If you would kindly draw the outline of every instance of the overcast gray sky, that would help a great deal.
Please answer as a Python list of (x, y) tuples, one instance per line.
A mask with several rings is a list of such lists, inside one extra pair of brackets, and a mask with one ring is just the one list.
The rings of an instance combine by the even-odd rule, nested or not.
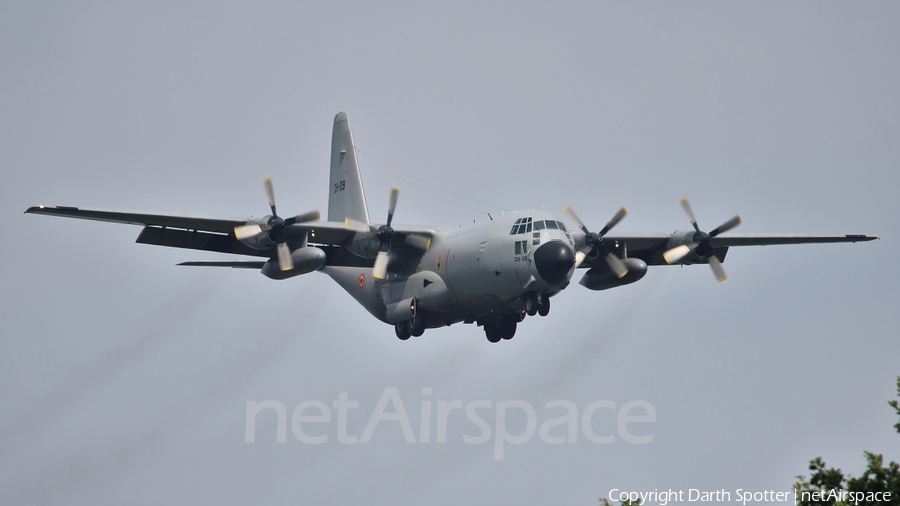
[[(813, 456), (858, 475), (867, 449), (900, 461), (896, 419), (888, 406), (900, 368), (898, 235), (900, 138), (900, 5), (894, 2), (611, 3), (419, 2), (90, 3), (0, 2), (0, 201), (6, 229), (0, 269), (4, 296), (0, 345), (0, 502), (7, 504), (246, 503), (592, 504), (611, 489), (788, 489)], [(655, 267), (635, 285), (596, 293), (574, 284), (555, 299), (549, 318), (527, 318), (512, 341), (491, 345), (476, 326), (458, 324), (403, 343), (322, 273), (276, 282), (253, 272), (175, 267), (179, 261), (221, 259), (218, 255), (133, 244), (140, 228), (21, 214), (29, 205), (46, 204), (229, 216), (266, 213), (262, 179), (271, 176), (284, 214), (326, 208), (331, 124), (337, 111), (348, 112), (359, 149), (442, 188), (508, 209), (560, 209), (571, 203), (585, 220), (599, 227), (622, 204), (630, 210), (619, 231), (670, 231), (690, 227), (677, 202), (689, 196), (701, 225), (709, 229), (739, 212), (745, 221), (738, 232), (881, 234), (874, 243), (731, 249), (724, 265), (730, 279), (717, 285), (707, 267)], [(275, 443), (275, 415), (260, 413), (255, 444), (244, 443), (246, 401), (278, 400), (290, 410), (307, 399), (331, 404), (343, 391), (360, 404), (350, 415), (348, 432), (359, 436), (387, 387), (397, 387), (418, 436), (423, 387), (432, 387), (431, 401), (523, 400), (536, 407), (538, 425), (560, 413), (543, 409), (548, 400), (571, 400), (582, 410), (595, 400), (650, 402), (658, 421), (635, 428), (650, 444), (576, 442), (506, 445), (504, 461), (494, 461), (494, 444), (465, 444), (461, 437), (479, 432), (458, 410), (449, 418), (447, 444), (405, 443), (398, 423), (382, 423), (369, 444), (340, 444), (335, 423), (310, 425), (310, 433), (329, 435), (325, 444)], [(455, 225), (487, 218), (488, 205), (471, 210), (420, 191), (361, 156), (361, 170), (373, 219), (383, 219), (390, 186), (401, 189), (397, 223)], [(615, 415), (599, 410), (595, 432), (616, 434)], [(510, 431), (521, 433), (525, 417), (511, 412)]]

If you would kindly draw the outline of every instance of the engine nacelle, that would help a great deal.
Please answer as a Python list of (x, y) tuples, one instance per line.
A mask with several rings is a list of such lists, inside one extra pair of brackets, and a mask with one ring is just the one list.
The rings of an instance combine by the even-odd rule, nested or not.
[(326, 254), (322, 249), (310, 246), (297, 249), (290, 254), (294, 265), (293, 269), (286, 271), (281, 271), (278, 259), (271, 259), (265, 263), (261, 271), (267, 277), (278, 280), (285, 279), (317, 270), (323, 266), (326, 260)]
[[(693, 243), (696, 234), (696, 232), (692, 230), (690, 231), (676, 231), (671, 234), (665, 249), (666, 251), (677, 247), (687, 245)], [(693, 251), (675, 263), (690, 264), (700, 259), (700, 257)]]
[(623, 258), (622, 261), (629, 270), (624, 277), (619, 278), (611, 270), (605, 262), (598, 262), (598, 265), (588, 270), (581, 279), (580, 284), (591, 290), (602, 290), (621, 286), (635, 282), (642, 278), (647, 273), (647, 264), (642, 260), (635, 258)]
[(270, 237), (270, 228), (269, 221), (272, 217), (267, 215), (262, 217), (251, 217), (244, 226), (237, 228), (250, 228), (254, 225), (258, 226), (259, 231), (255, 234), (242, 237), (238, 240), (245, 245), (251, 248), (259, 250), (268, 249), (275, 246), (276, 242)]

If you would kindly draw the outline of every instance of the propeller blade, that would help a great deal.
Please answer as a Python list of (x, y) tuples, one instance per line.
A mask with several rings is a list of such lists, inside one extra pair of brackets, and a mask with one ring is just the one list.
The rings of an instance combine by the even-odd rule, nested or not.
[(246, 238), (252, 237), (262, 232), (262, 228), (257, 224), (249, 224), (247, 225), (239, 226), (234, 228), (235, 235), (238, 240), (242, 240)]
[(722, 282), (728, 279), (726, 275), (719, 259), (713, 254), (709, 259), (709, 264), (718, 282)]
[(279, 243), (277, 246), (277, 253), (279, 262), (280, 270), (283, 271), (287, 271), (292, 270), (294, 266), (292, 261), (290, 249), (286, 243)]
[(586, 257), (585, 253), (579, 250), (575, 252), (575, 261), (574, 268), (576, 269), (580, 267)]
[(275, 208), (275, 202), (273, 186), (270, 178), (263, 179), (263, 181), (269, 204), (273, 215), (277, 215)]
[(374, 265), (372, 274), (373, 278), (381, 280), (386, 278), (387, 273), (388, 261), (388, 253), (385, 251), (379, 251), (376, 257)]
[(576, 224), (586, 235), (590, 233), (585, 225), (571, 207), (567, 205), (563, 209), (570, 217)]
[(603, 236), (624, 218), (627, 214), (627, 210), (623, 207), (621, 207), (614, 216), (599, 233), (599, 235)]
[(371, 227), (367, 224), (351, 218), (347, 217), (344, 222), (344, 228), (346, 229), (355, 231), (361, 233), (366, 233), (371, 231)]
[(682, 207), (689, 219), (692, 225), (697, 232), (700, 232), (700, 230), (696, 220), (693, 212), (688, 202), (687, 198), (683, 198), (679, 201)]
[(619, 279), (623, 278), (628, 272), (628, 270), (624, 263), (620, 260), (617, 256), (610, 252), (606, 255), (605, 259), (612, 271), (616, 274)]
[(431, 238), (427, 236), (416, 234), (407, 234), (404, 241), (406, 244), (426, 252), (429, 248), (431, 243)]
[(291, 225), (296, 223), (300, 223), (317, 220), (321, 218), (320, 210), (315, 210), (309, 212), (292, 217), (285, 220), (285, 225)]
[(737, 215), (712, 231), (709, 234), (710, 237), (714, 237), (731, 229), (742, 223), (742, 221), (739, 215)]
[(392, 188), (391, 191), (389, 203), (387, 225), (390, 227), (392, 220), (396, 207), (398, 198), (399, 190), (396, 188)]
[(664, 260), (669, 264), (677, 262), (690, 253), (693, 249), (697, 247), (697, 243), (693, 243), (690, 245), (683, 245), (670, 249), (663, 254)]

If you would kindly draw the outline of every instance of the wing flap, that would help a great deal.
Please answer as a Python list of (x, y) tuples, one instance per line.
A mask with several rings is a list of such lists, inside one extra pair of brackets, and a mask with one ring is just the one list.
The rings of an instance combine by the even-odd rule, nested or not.
[(233, 234), (228, 235), (190, 230), (173, 229), (147, 226), (142, 231), (136, 241), (137, 243), (197, 250), (253, 256), (268, 257), (272, 256), (272, 249), (258, 250), (251, 248), (236, 240)]

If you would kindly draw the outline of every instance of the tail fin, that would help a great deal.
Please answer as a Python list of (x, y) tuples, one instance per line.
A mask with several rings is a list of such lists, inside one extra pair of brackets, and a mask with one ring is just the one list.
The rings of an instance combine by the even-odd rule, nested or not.
[(342, 222), (348, 217), (364, 223), (369, 223), (367, 208), (353, 139), (348, 118), (346, 113), (340, 112), (335, 116), (333, 130), (331, 154), (329, 197), (327, 220)]

